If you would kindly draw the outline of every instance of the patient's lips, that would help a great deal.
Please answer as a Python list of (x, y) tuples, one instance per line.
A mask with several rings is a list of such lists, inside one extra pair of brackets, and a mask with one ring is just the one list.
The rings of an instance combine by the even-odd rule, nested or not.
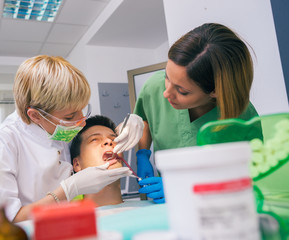
[(107, 161), (108, 160), (117, 159), (118, 157), (118, 155), (117, 154), (112, 152), (113, 151), (106, 151), (103, 155), (103, 160)]
[(112, 152), (112, 151), (108, 151), (103, 154), (103, 159), (104, 161), (108, 161), (110, 165), (115, 164), (119, 159), (118, 155)]
[[(121, 161), (131, 170), (133, 175), (135, 175), (140, 181), (141, 179), (141, 178), (137, 176), (137, 175), (133, 170), (131, 167), (122, 157), (118, 156), (118, 154), (111, 151), (108, 151), (104, 153), (103, 157), (104, 161), (113, 161), (113, 160), (117, 161), (117, 160)], [(111, 163), (110, 164), (111, 166)]]

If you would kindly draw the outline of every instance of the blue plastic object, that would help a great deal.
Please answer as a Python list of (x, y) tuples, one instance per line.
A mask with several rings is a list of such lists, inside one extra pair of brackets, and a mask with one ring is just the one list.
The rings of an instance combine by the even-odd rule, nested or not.
[(151, 151), (146, 149), (141, 149), (136, 153), (137, 159), (137, 174), (140, 178), (144, 179), (147, 177), (153, 177), (154, 175), (154, 171), (149, 159), (151, 155)]
[(163, 187), (162, 177), (149, 177), (151, 178), (146, 178), (140, 181), (139, 180), (139, 184), (142, 188), (141, 187), (138, 192), (147, 194), (147, 197), (152, 198), (155, 203), (165, 203), (165, 199)]

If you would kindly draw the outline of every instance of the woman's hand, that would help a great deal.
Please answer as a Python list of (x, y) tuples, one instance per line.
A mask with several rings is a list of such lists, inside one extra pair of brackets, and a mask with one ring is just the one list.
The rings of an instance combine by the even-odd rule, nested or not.
[[(114, 149), (113, 151), (116, 153), (120, 153), (128, 150), (132, 148), (138, 143), (141, 138), (143, 134), (144, 124), (142, 118), (135, 114), (130, 114), (130, 116), (128, 120), (126, 125), (118, 137), (113, 140), (118, 143), (117, 144)], [(123, 122), (117, 128), (118, 130), (122, 129)]]
[(154, 171), (152, 165), (150, 161), (151, 151), (146, 149), (141, 149), (136, 153), (137, 159), (137, 175), (142, 179), (144, 179), (148, 177), (153, 177), (154, 175)]
[(152, 177), (144, 179), (138, 182), (141, 187), (139, 190), (140, 193), (144, 193), (147, 194), (147, 197), (152, 198), (155, 203), (165, 203), (165, 199), (164, 192), (163, 188), (162, 177)]
[(109, 164), (98, 167), (89, 167), (78, 172), (70, 177), (66, 179), (61, 182), (61, 186), (65, 193), (68, 202), (78, 195), (83, 194), (87, 194), (99, 192), (101, 190), (106, 186), (122, 177), (130, 176), (133, 173), (127, 167), (123, 167), (109, 170), (106, 169)]

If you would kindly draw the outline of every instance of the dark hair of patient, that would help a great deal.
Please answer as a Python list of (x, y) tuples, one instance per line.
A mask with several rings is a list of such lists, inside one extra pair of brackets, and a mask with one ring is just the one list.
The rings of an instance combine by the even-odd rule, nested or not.
[(91, 127), (99, 125), (99, 126), (103, 126), (112, 129), (115, 134), (116, 132), (116, 127), (113, 121), (107, 117), (99, 115), (96, 115), (91, 117), (86, 120), (86, 124), (83, 128), (75, 137), (72, 141), (70, 148), (71, 160), (72, 162), (74, 158), (80, 155), (80, 148), (82, 141), (82, 133), (84, 132)]

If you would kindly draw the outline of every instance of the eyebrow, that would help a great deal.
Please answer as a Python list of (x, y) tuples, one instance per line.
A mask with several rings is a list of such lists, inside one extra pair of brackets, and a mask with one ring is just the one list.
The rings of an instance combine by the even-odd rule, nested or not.
[[(103, 134), (98, 133), (94, 133), (90, 135), (85, 139), (89, 139), (91, 137), (96, 136), (100, 136)], [(108, 134), (110, 135), (108, 136), (117, 137), (117, 135), (115, 134)]]
[[(179, 85), (173, 83), (173, 85), (186, 91), (190, 93), (192, 92), (192, 91), (185, 88)], [(165, 76), (168, 80), (169, 78), (166, 71), (165, 72)]]
[(86, 138), (89, 138), (93, 136), (98, 136), (102, 134), (99, 133), (94, 133), (90, 135)]

